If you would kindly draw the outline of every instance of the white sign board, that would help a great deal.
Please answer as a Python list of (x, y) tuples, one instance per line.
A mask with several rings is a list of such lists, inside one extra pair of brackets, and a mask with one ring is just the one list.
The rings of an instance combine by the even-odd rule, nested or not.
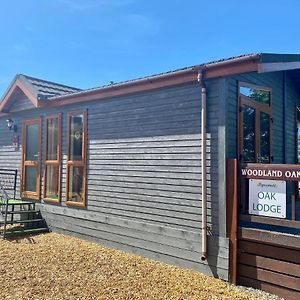
[(286, 181), (267, 180), (251, 179), (249, 181), (249, 213), (255, 215), (260, 215), (264, 216), (282, 218), (286, 218)]

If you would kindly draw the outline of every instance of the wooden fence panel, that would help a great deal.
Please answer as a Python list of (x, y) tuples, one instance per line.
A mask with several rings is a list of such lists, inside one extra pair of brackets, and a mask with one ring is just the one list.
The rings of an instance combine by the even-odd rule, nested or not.
[[(273, 293), (288, 300), (296, 300), (300, 299), (300, 250), (299, 246), (300, 236), (294, 236), (281, 233), (267, 231), (250, 228), (238, 228), (238, 246), (237, 283), (240, 284), (257, 288)], [(293, 238), (294, 243), (285, 243), (283, 242)], [(265, 234), (266, 238), (262, 238)], [(273, 235), (272, 239), (269, 235)], [(255, 236), (260, 237), (255, 239)]]

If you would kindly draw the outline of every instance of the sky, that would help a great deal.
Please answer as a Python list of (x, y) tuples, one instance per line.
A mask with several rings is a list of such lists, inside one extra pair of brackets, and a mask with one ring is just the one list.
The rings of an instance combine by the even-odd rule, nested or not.
[(300, 9), (300, 0), (229, 0), (223, 1), (207, 0), (60, 0), (2, 0), (0, 8), (0, 98), (16, 74), (20, 73), (85, 89), (107, 84), (111, 81), (118, 82), (150, 75), (242, 54), (266, 52), (281, 53), (300, 53), (299, 15)]

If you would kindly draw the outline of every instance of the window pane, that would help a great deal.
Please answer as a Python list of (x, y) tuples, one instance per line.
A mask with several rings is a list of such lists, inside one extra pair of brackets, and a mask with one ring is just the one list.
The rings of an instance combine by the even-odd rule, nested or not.
[(26, 155), (25, 160), (28, 161), (37, 161), (38, 159), (38, 151), (39, 131), (39, 125), (37, 124), (33, 124), (31, 125), (27, 125), (26, 128)]
[(30, 192), (37, 192), (37, 168), (32, 166), (26, 166), (25, 169), (25, 191)]
[(58, 118), (54, 118), (52, 119), (48, 119), (47, 122), (47, 155), (46, 159), (49, 160), (57, 160), (58, 158), (57, 148), (58, 144)]
[(83, 114), (78, 114), (78, 115), (70, 117), (70, 138), (69, 136), (70, 141), (69, 158), (70, 161), (82, 161), (83, 138)]
[(57, 201), (58, 197), (58, 189), (59, 171), (58, 166), (48, 165), (46, 167), (46, 194), (46, 198), (56, 199)]
[(83, 167), (74, 166), (70, 166), (69, 169), (68, 195), (68, 201), (81, 202), (83, 202), (84, 191), (83, 190)]
[(270, 162), (270, 118), (269, 114), (263, 113), (265, 112), (260, 112), (260, 147), (261, 155), (260, 159), (262, 163), (265, 163)]
[(270, 103), (270, 92), (268, 91), (246, 87), (241, 86), (240, 89), (240, 93), (260, 103), (269, 105)]
[(244, 106), (243, 111), (243, 161), (246, 162), (255, 162), (256, 159), (255, 154), (255, 109), (252, 108), (247, 106)]

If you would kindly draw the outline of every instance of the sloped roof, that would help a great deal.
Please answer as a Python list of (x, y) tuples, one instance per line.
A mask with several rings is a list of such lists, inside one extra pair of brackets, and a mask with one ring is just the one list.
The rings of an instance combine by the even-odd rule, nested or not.
[(62, 84), (57, 83), (36, 78), (29, 76), (21, 74), (17, 74), (17, 78), (21, 79), (24, 83), (26, 82), (31, 86), (30, 88), (33, 92), (33, 94), (37, 96), (37, 98), (43, 99), (44, 98), (49, 98), (57, 96), (60, 96), (76, 92), (81, 91), (81, 89), (64, 85)]
[[(211, 75), (205, 77), (209, 78), (218, 77), (218, 72), (213, 72), (217, 69), (228, 66), (230, 69), (232, 65), (241, 65), (246, 62), (249, 62), (253, 64), (248, 70), (249, 73), (254, 71), (260, 73), (276, 71), (300, 69), (300, 54), (286, 54), (264, 53), (250, 53), (213, 61), (169, 71), (147, 76), (100, 86), (75, 92), (69, 95), (61, 95), (50, 98), (49, 100), (53, 100), (60, 101), (66, 98), (76, 97), (80, 97), (87, 94), (99, 92), (109, 89), (118, 89), (130, 85), (138, 84), (142, 82), (146, 82), (150, 83), (158, 80), (161, 78), (177, 76), (177, 75), (191, 73), (197, 74), (198, 70), (204, 70), (207, 74), (209, 70), (213, 70)], [(227, 75), (235, 74), (244, 72), (242, 67), (240, 72), (236, 72), (239, 68), (234, 69), (229, 70)]]
[(175, 75), (182, 72), (186, 72), (195, 70), (219, 67), (224, 64), (237, 63), (242, 62), (246, 60), (258, 60), (260, 64), (279, 63), (284, 63), (286, 66), (288, 62), (289, 63), (300, 62), (300, 54), (284, 54), (262, 53), (248, 53), (250, 54), (245, 54), (217, 60), (214, 60), (209, 62), (191, 66), (178, 69), (155, 74), (146, 76), (124, 81), (108, 84), (79, 91), (75, 92), (77, 94), (83, 94), (90, 91), (93, 91), (113, 86), (120, 86), (124, 84), (133, 83), (143, 80), (150, 80), (158, 78), (162, 76)]
[(300, 70), (300, 54), (283, 54), (261, 53), (252, 53), (209, 62), (184, 68), (135, 79), (84, 90), (40, 79), (25, 75), (18, 74), (13, 81), (4, 95), (0, 104), (0, 113), (5, 111), (7, 101), (13, 101), (11, 96), (17, 88), (21, 89), (35, 107), (42, 106), (57, 106), (87, 101), (98, 100), (108, 97), (117, 96), (132, 93), (184, 83), (197, 81), (197, 73), (202, 71), (206, 79), (248, 72), (256, 72), (260, 73), (287, 70)]
[(260, 56), (261, 55), (257, 53), (253, 53), (251, 54), (245, 54), (237, 56), (235, 56), (223, 59), (211, 61), (211, 62), (199, 64), (174, 70), (171, 70), (164, 72), (146, 76), (136, 78), (119, 82), (112, 82), (111, 84), (107, 84), (75, 92), (73, 93), (79, 94), (83, 94), (86, 92), (94, 91), (105, 88), (115, 86), (119, 86), (130, 83), (134, 83), (142, 80), (146, 80), (150, 81), (153, 79), (159, 78), (161, 76), (166, 76), (180, 73), (192, 70), (197, 70), (201, 68), (213, 66), (229, 62), (234, 62), (240, 60), (249, 59), (253, 58), (254, 59)]
[(32, 103), (36, 107), (38, 106), (38, 102), (44, 100), (59, 96), (61, 96), (81, 91), (81, 89), (60, 84), (54, 82), (48, 81), (25, 75), (21, 74), (17, 74), (4, 94), (1, 100), (0, 105), (0, 112), (5, 110), (10, 107), (13, 102), (16, 101), (16, 95), (23, 93)]

